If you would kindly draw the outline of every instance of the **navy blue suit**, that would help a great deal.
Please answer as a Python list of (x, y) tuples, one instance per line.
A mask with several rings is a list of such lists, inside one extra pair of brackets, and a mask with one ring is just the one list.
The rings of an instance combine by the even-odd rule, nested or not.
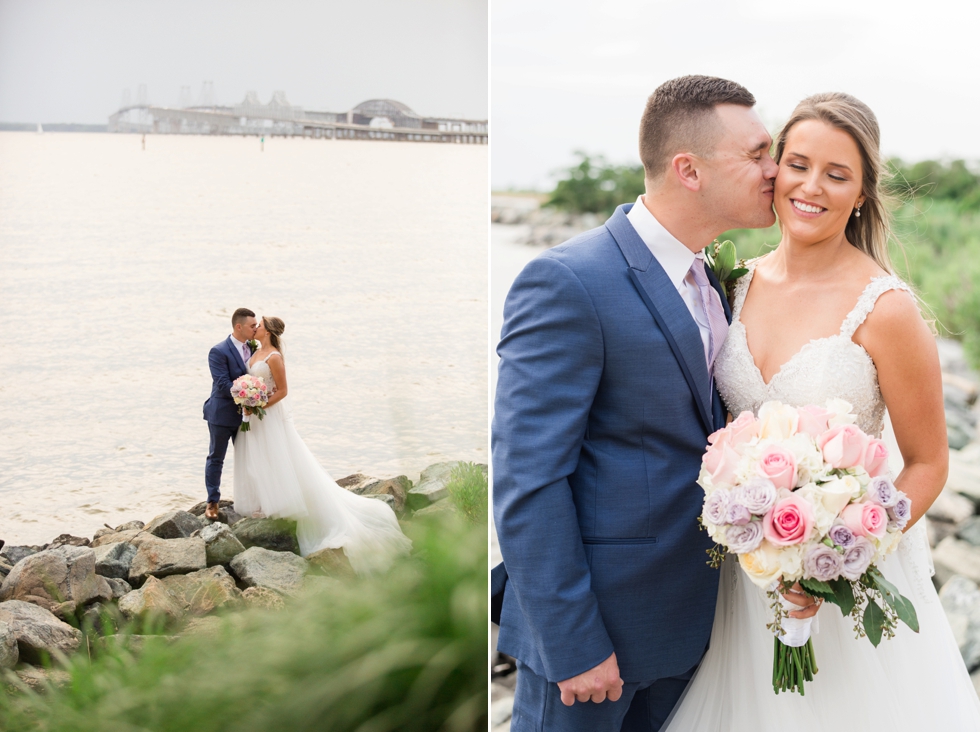
[(248, 372), (244, 361), (230, 335), (226, 340), (216, 345), (210, 350), (208, 358), (209, 367), (212, 377), (212, 393), (203, 406), (203, 414), (208, 423), (210, 435), (209, 453), (206, 461), (205, 480), (209, 502), (218, 502), (220, 498), (220, 483), (223, 465), (229, 440), (234, 441), (242, 421), (242, 417), (231, 395), (231, 388), (233, 381)]
[[(619, 207), (607, 223), (548, 251), (528, 264), (513, 284), (506, 300), (492, 431), (494, 517), (504, 562), (494, 569), (494, 590), (502, 595), (498, 649), (520, 662), (512, 730), (618, 731), (632, 702), (628, 718), (641, 720), (629, 729), (658, 729), (704, 653), (711, 633), (719, 573), (706, 565), (710, 540), (697, 524), (704, 494), (696, 482), (708, 435), (725, 424), (725, 412), (710, 380), (700, 331), (679, 293), (627, 219), (627, 205)], [(615, 651), (625, 688), (620, 702), (557, 704), (557, 682), (578, 675), (607, 659)], [(522, 688), (521, 675), (539, 686)]]

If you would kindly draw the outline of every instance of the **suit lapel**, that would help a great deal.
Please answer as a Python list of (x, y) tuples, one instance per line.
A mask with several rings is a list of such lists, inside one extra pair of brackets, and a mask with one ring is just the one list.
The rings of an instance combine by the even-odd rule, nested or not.
[(237, 369), (240, 375), (245, 374), (245, 368), (241, 355), (233, 343), (230, 335), (226, 340), (226, 349), (234, 360), (237, 365)]
[(723, 289), (721, 286), (719, 281), (711, 268), (705, 265), (705, 269), (710, 283), (719, 294), (725, 313), (728, 323), (731, 324), (732, 317), (732, 313), (730, 305)]
[(714, 431), (709, 378), (703, 344), (698, 327), (683, 300), (658, 262), (636, 232), (626, 215), (630, 205), (619, 207), (606, 223), (607, 228), (615, 239), (630, 267), (629, 274), (641, 297), (663, 333), (682, 370), (695, 399), (701, 419), (709, 433)]

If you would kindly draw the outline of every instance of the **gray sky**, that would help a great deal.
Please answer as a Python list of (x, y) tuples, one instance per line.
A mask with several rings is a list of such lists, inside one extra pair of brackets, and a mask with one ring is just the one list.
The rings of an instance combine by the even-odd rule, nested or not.
[(747, 86), (759, 100), (758, 110), (771, 129), (787, 118), (796, 102), (809, 94), (832, 90), (852, 93), (870, 105), (880, 119), (883, 152), (913, 160), (946, 156), (980, 160), (980, 72), (976, 35), (980, 22), (980, 4), (951, 0), (821, 0), (817, 3), (787, 3), (770, 0), (670, 0), (567, 0), (560, 4), (547, 0), (493, 0), (491, 10), (492, 187), (550, 187), (552, 170), (571, 165), (575, 148), (606, 155), (612, 162), (638, 164), (636, 142), (638, 123), (647, 96), (664, 80), (696, 72), (733, 79)]
[(139, 84), (146, 83), (150, 102), (163, 105), (177, 104), (181, 86), (190, 86), (196, 100), (205, 80), (213, 81), (218, 103), (233, 104), (242, 100), (247, 90), (256, 90), (265, 103), (275, 90), (284, 90), (291, 102), (313, 110), (344, 111), (369, 98), (390, 98), (403, 102), (421, 114), (487, 118), (487, 0), (278, 0), (274, 2), (243, 0), (0, 0), (0, 121), (104, 123), (119, 106), (124, 88), (129, 87), (135, 101)]

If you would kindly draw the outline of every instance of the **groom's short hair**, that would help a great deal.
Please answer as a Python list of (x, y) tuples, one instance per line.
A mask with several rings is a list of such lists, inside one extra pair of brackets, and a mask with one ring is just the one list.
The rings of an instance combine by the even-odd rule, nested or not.
[(255, 317), (255, 313), (251, 310), (246, 308), (237, 308), (233, 314), (232, 319), (232, 325), (234, 326), (245, 321), (250, 317)]
[(717, 141), (719, 128), (714, 108), (720, 104), (734, 104), (749, 107), (756, 105), (755, 97), (745, 88), (735, 82), (720, 78), (698, 75), (691, 75), (672, 79), (659, 86), (649, 98), (641, 120), (639, 140), (640, 157), (648, 180), (659, 180), (665, 172), (673, 156), (680, 152), (689, 152), (703, 156), (710, 155)]

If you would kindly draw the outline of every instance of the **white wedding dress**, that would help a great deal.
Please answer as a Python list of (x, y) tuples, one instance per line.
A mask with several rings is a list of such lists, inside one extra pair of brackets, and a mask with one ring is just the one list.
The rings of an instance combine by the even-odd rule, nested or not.
[[(301, 554), (305, 556), (325, 548), (342, 548), (355, 572), (361, 574), (386, 569), (397, 555), (409, 551), (411, 543), (401, 530), (393, 510), (382, 501), (355, 494), (339, 486), (323, 468), (299, 436), (294, 426), (287, 396), (267, 409), (264, 419), (250, 418), (250, 430), (238, 433), (235, 446), (234, 495), (236, 512), (247, 517), (258, 511), (269, 517), (291, 518), (297, 521), (297, 536)], [(272, 388), (276, 385), (266, 358), (250, 366), (247, 372), (261, 378)]]
[[(897, 732), (980, 731), (980, 703), (931, 580), (932, 568), (924, 520), (907, 531), (897, 550), (880, 565), (885, 576), (915, 605), (921, 627), (918, 635), (901, 623), (895, 636), (874, 648), (866, 638), (855, 638), (852, 618), (844, 618), (837, 606), (824, 603), (817, 616), (812, 635), (818, 674), (805, 687), (805, 696), (785, 692), (775, 695), (772, 685), (773, 637), (768, 629), (766, 593), (749, 581), (732, 556), (723, 562), (716, 611), (709, 648), (687, 690), (664, 728), (665, 732), (822, 732), (829, 730), (856, 730)], [(859, 425), (866, 433), (881, 436), (885, 411), (872, 358), (851, 338), (884, 291), (909, 288), (896, 277), (878, 277), (869, 283), (837, 335), (811, 341), (780, 368), (767, 385), (755, 364), (739, 316), (754, 270), (753, 266), (736, 284), (732, 326), (714, 367), (718, 388), (731, 414), (757, 410), (765, 401), (776, 400), (795, 406), (821, 404), (835, 396), (853, 404)]]

